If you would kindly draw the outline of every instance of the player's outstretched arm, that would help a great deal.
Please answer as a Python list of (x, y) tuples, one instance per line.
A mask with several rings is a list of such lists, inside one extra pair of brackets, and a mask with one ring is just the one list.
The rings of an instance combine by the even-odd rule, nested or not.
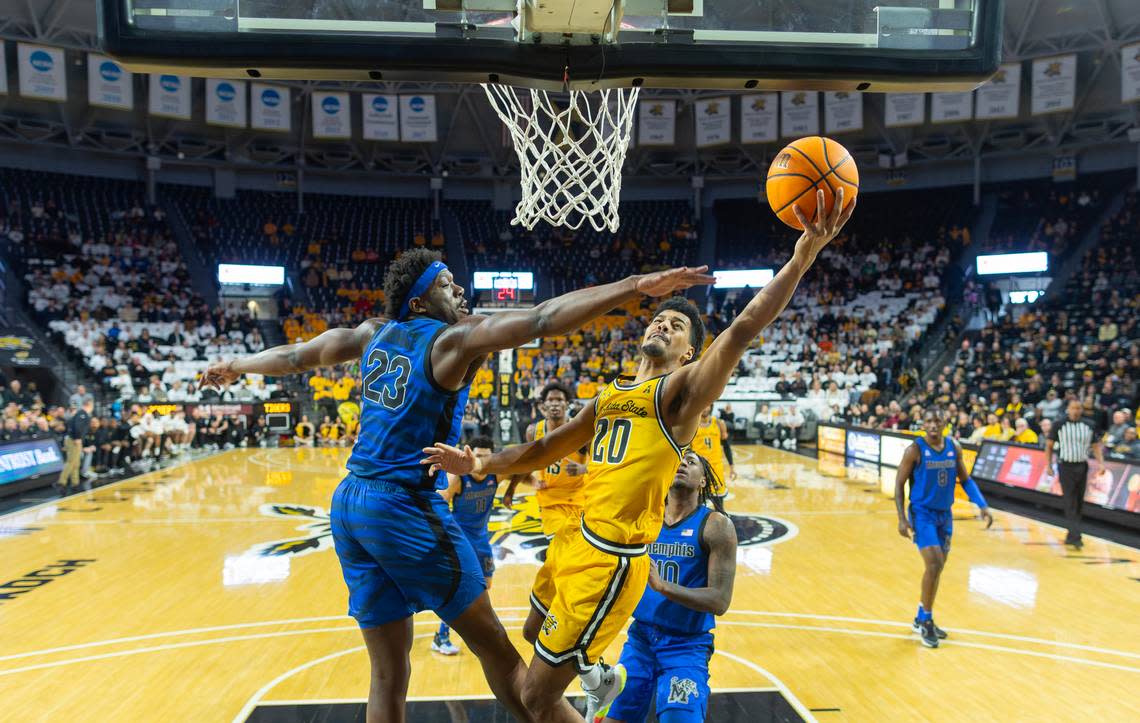
[(590, 442), (595, 419), (594, 404), (589, 404), (566, 424), (536, 440), (506, 447), (498, 452), (485, 457), (477, 457), (468, 445), (461, 449), (442, 443), (424, 449), (425, 457), (420, 463), (431, 465), (429, 472), (433, 474), (441, 469), (451, 474), (495, 474), (499, 475), (522, 474), (543, 468), (564, 457)]
[(898, 531), (901, 536), (911, 540), (913, 530), (909, 522), (905, 508), (905, 488), (912, 475), (919, 458), (919, 450), (917, 445), (912, 443), (905, 451), (896, 473), (895, 492), (894, 496), (898, 518)]
[(732, 598), (736, 566), (737, 537), (733, 523), (723, 514), (714, 513), (709, 516), (704, 532), (704, 541), (709, 550), (708, 567), (708, 585), (701, 588), (689, 588), (665, 580), (658, 575), (655, 565), (651, 565), (649, 583), (650, 587), (672, 601), (694, 610), (722, 615), (728, 610)]
[(311, 340), (301, 343), (280, 345), (249, 356), (223, 361), (210, 365), (203, 374), (201, 386), (221, 389), (233, 383), (244, 374), (253, 373), (280, 376), (300, 373), (324, 366), (330, 366), (358, 359), (374, 334), (388, 321), (384, 318), (373, 318), (365, 321), (355, 328), (341, 328), (329, 329)]
[(617, 282), (578, 290), (543, 302), (530, 309), (509, 311), (487, 316), (471, 316), (446, 330), (435, 344), (432, 361), (440, 371), (440, 377), (447, 378), (452, 366), (464, 373), (471, 362), (493, 352), (517, 347), (536, 338), (565, 334), (619, 306), (642, 295), (662, 296), (697, 285), (709, 285), (716, 279), (705, 273), (708, 266), (676, 268), (649, 274), (631, 276)]
[(986, 521), (986, 529), (993, 525), (993, 517), (986, 501), (976, 483), (969, 474), (964, 461), (961, 447), (955, 439), (948, 442), (955, 445), (957, 462), (957, 479), (963, 488), (971, 502), (978, 506), (981, 518)]
[[(670, 387), (679, 386), (682, 397), (679, 418), (687, 418), (703, 409), (719, 398), (740, 360), (753, 341), (786, 307), (800, 281), (814, 263), (819, 253), (840, 231), (851, 216), (856, 205), (855, 201), (843, 209), (843, 188), (840, 188), (832, 212), (815, 222), (808, 220), (796, 205), (793, 210), (805, 229), (797, 242), (792, 259), (776, 274), (775, 278), (754, 297), (726, 330), (716, 337), (698, 361), (679, 370), (676, 382), (670, 381)], [(818, 190), (817, 208), (825, 208), (823, 192)]]

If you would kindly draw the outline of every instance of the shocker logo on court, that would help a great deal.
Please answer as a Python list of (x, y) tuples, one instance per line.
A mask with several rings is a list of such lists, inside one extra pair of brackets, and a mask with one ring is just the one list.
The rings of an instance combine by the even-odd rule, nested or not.
[(303, 522), (295, 529), (307, 533), (302, 536), (256, 544), (249, 549), (245, 554), (266, 557), (295, 557), (333, 548), (330, 514), (322, 507), (293, 504), (270, 504), (260, 505), (259, 512), (263, 515), (277, 519), (291, 519)]
[(676, 703), (684, 705), (688, 704), (690, 697), (699, 697), (699, 692), (696, 682), (689, 678), (680, 679), (674, 675), (670, 682), (670, 690), (668, 699), (668, 703)]
[(733, 523), (738, 539), (738, 548), (753, 546), (765, 546), (789, 540), (798, 534), (798, 529), (793, 523), (771, 517), (756, 515), (739, 515), (730, 513), (729, 517)]

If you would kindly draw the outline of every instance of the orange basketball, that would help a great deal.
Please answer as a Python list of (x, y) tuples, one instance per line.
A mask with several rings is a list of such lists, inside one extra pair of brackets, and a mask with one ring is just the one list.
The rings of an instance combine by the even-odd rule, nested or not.
[(859, 187), (859, 174), (853, 158), (843, 146), (832, 139), (816, 136), (799, 139), (785, 147), (776, 157), (769, 169), (766, 182), (766, 194), (771, 208), (785, 224), (798, 230), (804, 229), (792, 210), (797, 206), (808, 219), (814, 220), (817, 209), (817, 188), (824, 191), (825, 212), (829, 212), (833, 207), (836, 192), (842, 187), (844, 191), (844, 208), (855, 200)]

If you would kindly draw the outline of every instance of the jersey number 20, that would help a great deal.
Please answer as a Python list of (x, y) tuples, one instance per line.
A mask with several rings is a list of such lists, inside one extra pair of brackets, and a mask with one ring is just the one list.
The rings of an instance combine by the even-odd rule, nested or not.
[(603, 418), (598, 421), (592, 447), (592, 460), (597, 463), (619, 464), (624, 460), (632, 431), (632, 421), (624, 418), (613, 419)]
[[(367, 366), (377, 365), (367, 375), (364, 380), (362, 394), (367, 401), (380, 404), (386, 409), (396, 410), (403, 406), (406, 394), (406, 387), (411, 371), (411, 362), (406, 356), (400, 355), (390, 358), (385, 350), (373, 349), (366, 362)], [(396, 374), (395, 379), (383, 384), (376, 384), (380, 377)]]

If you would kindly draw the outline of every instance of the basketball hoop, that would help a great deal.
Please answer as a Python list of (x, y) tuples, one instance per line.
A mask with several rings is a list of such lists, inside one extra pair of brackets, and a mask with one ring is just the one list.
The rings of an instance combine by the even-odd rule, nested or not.
[(595, 90), (569, 90), (563, 93), (549, 93), (545, 90), (516, 88), (499, 84), (482, 84), (490, 103), (509, 131), (520, 164), (522, 196), (511, 223), (531, 230), (542, 219), (553, 225), (577, 229), (587, 220), (595, 230), (616, 232), (619, 224), (618, 210), (624, 161), (629, 145), (639, 87)]

